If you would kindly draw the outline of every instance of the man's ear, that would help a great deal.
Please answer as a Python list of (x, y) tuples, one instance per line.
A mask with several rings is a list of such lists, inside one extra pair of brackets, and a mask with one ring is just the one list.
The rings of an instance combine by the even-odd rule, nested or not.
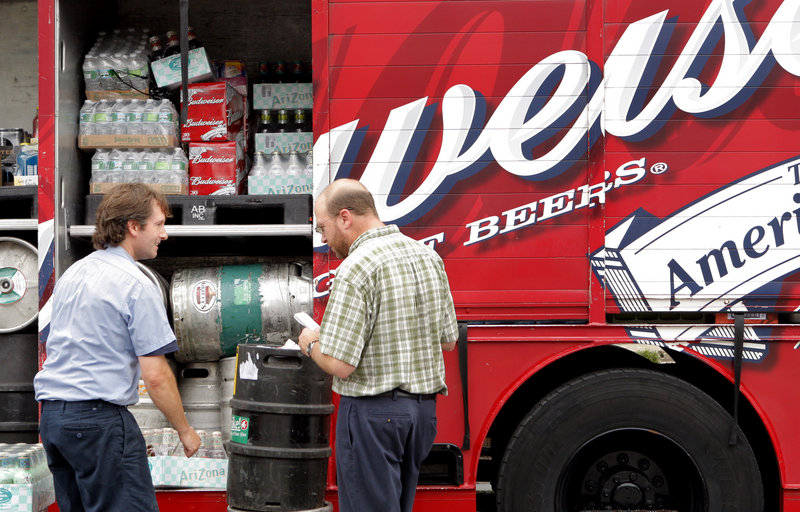
[(351, 211), (347, 209), (342, 209), (339, 213), (344, 221), (344, 226), (349, 228), (352, 224), (353, 220), (353, 216)]
[(128, 234), (133, 235), (135, 235), (140, 228), (141, 227), (138, 221), (132, 219), (127, 221), (127, 228)]

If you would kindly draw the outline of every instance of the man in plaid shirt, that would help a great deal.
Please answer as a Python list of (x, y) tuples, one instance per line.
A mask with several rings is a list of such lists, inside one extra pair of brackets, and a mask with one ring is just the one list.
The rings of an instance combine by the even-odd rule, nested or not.
[(458, 335), (454, 306), (442, 260), (432, 249), (403, 235), (395, 225), (385, 225), (380, 221), (370, 192), (356, 179), (335, 180), (320, 195), (315, 204), (317, 230), (336, 256), (344, 259), (336, 272), (320, 331), (305, 328), (299, 338), (300, 349), (325, 371), (333, 376), (333, 390), (341, 396), (336, 427), (337, 476), (339, 508), (344, 512), (411, 512), (421, 463), (431, 449), (436, 433), (436, 396), (447, 392), (442, 350), (453, 351)]

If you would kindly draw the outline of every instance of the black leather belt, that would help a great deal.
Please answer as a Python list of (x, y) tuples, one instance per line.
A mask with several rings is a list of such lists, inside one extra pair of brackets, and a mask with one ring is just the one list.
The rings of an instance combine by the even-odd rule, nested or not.
[(373, 396), (376, 398), (390, 397), (393, 398), (405, 398), (417, 400), (419, 401), (424, 400), (436, 400), (437, 393), (426, 394), (422, 394), (410, 393), (399, 389), (395, 389)]

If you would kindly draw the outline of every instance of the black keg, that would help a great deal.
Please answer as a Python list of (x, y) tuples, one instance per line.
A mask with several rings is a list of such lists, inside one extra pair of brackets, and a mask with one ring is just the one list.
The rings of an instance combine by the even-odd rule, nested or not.
[(281, 511), (326, 510), (325, 497), (328, 458), (332, 454), (329, 442), (330, 416), (334, 409), (332, 402), (331, 377), (320, 369), (315, 363), (295, 350), (289, 350), (262, 345), (240, 344), (237, 349), (236, 374), (231, 405), (232, 419), (231, 440), (227, 445), (229, 457), (227, 492), (229, 510), (260, 511)]
[(38, 443), (38, 405), (35, 399), (33, 379), (38, 369), (38, 343), (37, 334), (0, 334), (0, 347), (5, 359), (0, 370), (0, 443)]

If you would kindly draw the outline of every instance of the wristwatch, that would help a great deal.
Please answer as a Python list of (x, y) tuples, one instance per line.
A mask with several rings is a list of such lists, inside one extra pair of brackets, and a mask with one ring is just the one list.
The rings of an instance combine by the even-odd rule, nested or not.
[(320, 340), (313, 340), (308, 344), (306, 354), (309, 357), (311, 357), (313, 346)]

